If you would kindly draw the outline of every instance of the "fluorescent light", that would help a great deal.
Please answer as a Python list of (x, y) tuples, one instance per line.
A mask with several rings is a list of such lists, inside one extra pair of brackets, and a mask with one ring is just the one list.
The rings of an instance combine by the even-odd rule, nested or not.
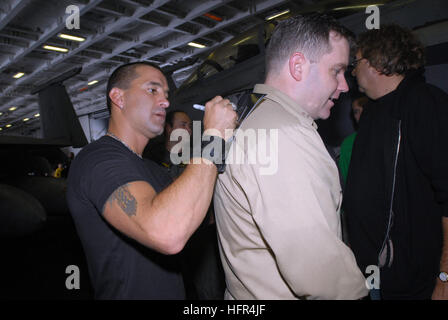
[(11, 124), (8, 124), (4, 127), (8, 128), (12, 126)]
[(94, 80), (88, 83), (89, 87), (90, 85), (94, 85), (94, 84), (98, 83), (98, 80)]
[(9, 111), (13, 111), (17, 109), (17, 107), (11, 107), (10, 106)]
[(85, 38), (66, 34), (59, 34), (58, 37), (69, 40), (77, 41), (78, 42), (82, 42), (86, 40)]
[(189, 42), (188, 45), (193, 47), (200, 48), (204, 48), (207, 46), (193, 42)]
[(236, 46), (251, 39), (252, 38), (254, 37), (252, 36), (248, 36), (250, 37), (247, 37), (239, 41), (232, 45), (232, 46)]
[(3, 130), (0, 126), (0, 131), (2, 131)]
[(268, 21), (274, 19), (278, 17), (286, 14), (290, 12), (290, 10), (288, 9), (286, 10), (281, 12), (268, 17), (264, 20)]
[(33, 116), (35, 117), (39, 117), (41, 115), (38, 113)]
[(25, 122), (30, 120), (30, 118), (24, 118), (23, 121)]
[(43, 48), (47, 50), (55, 51), (60, 52), (64, 52), (64, 53), (69, 51), (68, 49), (60, 47), (52, 46), (48, 45), (44, 45)]
[(334, 11), (349, 10), (356, 9), (360, 9), (367, 8), (367, 7), (372, 5), (373, 6), (381, 6), (384, 4), (367, 4), (365, 5), (359, 5), (349, 6), (333, 8), (332, 10)]
[(18, 73), (13, 76), (13, 78), (18, 79), (25, 75), (25, 73), (21, 72)]
[(0, 112), (0, 116), (4, 113)]

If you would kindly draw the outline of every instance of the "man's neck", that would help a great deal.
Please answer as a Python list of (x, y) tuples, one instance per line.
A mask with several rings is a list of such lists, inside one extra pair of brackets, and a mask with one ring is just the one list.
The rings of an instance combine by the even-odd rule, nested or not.
[(377, 92), (377, 96), (376, 100), (396, 90), (400, 83), (403, 81), (404, 77), (403, 75), (395, 75), (389, 76), (381, 75), (380, 78)]
[(150, 140), (136, 133), (132, 130), (128, 130), (125, 126), (118, 126), (112, 121), (110, 121), (108, 129), (108, 133), (110, 133), (117, 138), (122, 142), (135, 153), (141, 156), (145, 147)]
[(287, 82), (283, 80), (283, 78), (279, 76), (271, 75), (269, 75), (266, 79), (264, 83), (264, 84), (274, 88), (290, 96), (289, 91), (288, 93), (289, 86)]

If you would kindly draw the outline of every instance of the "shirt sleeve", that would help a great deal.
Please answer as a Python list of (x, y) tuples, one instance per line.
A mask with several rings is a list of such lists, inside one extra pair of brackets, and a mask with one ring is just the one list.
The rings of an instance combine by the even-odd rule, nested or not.
[(145, 180), (140, 168), (141, 164), (136, 163), (125, 153), (112, 150), (102, 150), (101, 154), (92, 154), (92, 156), (84, 159), (84, 164), (90, 167), (83, 172), (83, 177), (81, 183), (85, 186), (80, 188), (85, 191), (85, 198), (92, 202), (98, 212), (103, 213), (103, 209), (106, 202), (112, 193), (118, 188), (130, 182)]
[[(329, 165), (334, 167), (332, 172), (337, 174), (337, 170), (316, 131), (311, 137), (307, 132), (297, 139), (297, 131), (292, 129), (281, 129), (278, 136), (278, 167), (274, 174), (260, 174), (261, 165), (244, 166), (246, 171), (239, 174), (246, 176), (242, 179), (247, 184), (243, 186), (247, 193), (254, 220), (267, 244), (272, 251), (282, 277), (297, 297), (325, 299), (357, 299), (368, 295), (364, 277), (357, 265), (353, 254), (341, 239), (339, 210), (336, 203), (342, 199), (335, 199), (331, 191), (331, 183), (339, 182), (339, 178), (327, 179), (322, 171), (328, 171)], [(321, 142), (321, 148), (310, 148), (310, 144)], [(268, 146), (272, 136), (268, 135)], [(272, 155), (276, 150), (270, 150)]]
[(434, 194), (436, 202), (442, 207), (442, 215), (448, 218), (448, 125), (448, 95), (435, 87), (425, 86), (413, 91), (409, 96), (406, 103), (409, 107), (409, 134), (410, 144), (419, 166), (430, 181)]

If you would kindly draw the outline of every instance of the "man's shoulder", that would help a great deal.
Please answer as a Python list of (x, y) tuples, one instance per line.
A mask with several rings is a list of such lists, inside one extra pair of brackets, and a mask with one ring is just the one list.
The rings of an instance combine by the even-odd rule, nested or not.
[(448, 100), (448, 95), (445, 91), (438, 87), (425, 81), (420, 81), (412, 84), (405, 89), (405, 94), (403, 95), (407, 100), (409, 102), (413, 105), (419, 106), (417, 105), (425, 104), (429, 102), (428, 100), (442, 101), (447, 102)]
[(110, 139), (104, 136), (99, 139), (90, 143), (83, 148), (75, 158), (73, 162), (75, 163), (81, 161), (85, 161), (87, 158), (90, 162), (96, 158), (103, 159), (110, 159), (110, 154), (115, 154), (118, 156), (123, 153), (120, 152), (120, 147)]
[(103, 163), (107, 162), (128, 161), (128, 158), (125, 153), (121, 152), (120, 147), (112, 141), (108, 140), (105, 136), (101, 138), (88, 144), (82, 149), (71, 163), (70, 172), (72, 174), (80, 175), (81, 174), (90, 172)]
[(290, 113), (284, 109), (280, 103), (271, 99), (267, 96), (265, 96), (256, 109), (252, 113), (243, 123), (241, 127), (243, 129), (253, 128), (254, 129), (280, 129), (286, 125), (292, 125), (297, 124), (297, 120), (294, 116), (293, 118)]

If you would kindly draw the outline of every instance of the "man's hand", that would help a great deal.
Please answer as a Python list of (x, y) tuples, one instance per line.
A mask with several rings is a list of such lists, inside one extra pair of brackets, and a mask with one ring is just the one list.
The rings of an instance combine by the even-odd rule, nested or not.
[(436, 285), (433, 292), (432, 296), (432, 300), (448, 300), (448, 283), (440, 281), (441, 280), (437, 279)]
[[(448, 270), (448, 217), (442, 217), (443, 240), (442, 255), (441, 254), (440, 270), (444, 271)], [(437, 279), (436, 285), (433, 292), (432, 299), (435, 300), (448, 300), (448, 282), (443, 282), (439, 279)]]
[(236, 125), (237, 115), (228, 99), (224, 99), (220, 96), (217, 96), (205, 104), (205, 108), (204, 123), (204, 130), (209, 130), (214, 129), (213, 132), (209, 132), (209, 134), (219, 135), (221, 138), (225, 138), (225, 129), (234, 129)]

